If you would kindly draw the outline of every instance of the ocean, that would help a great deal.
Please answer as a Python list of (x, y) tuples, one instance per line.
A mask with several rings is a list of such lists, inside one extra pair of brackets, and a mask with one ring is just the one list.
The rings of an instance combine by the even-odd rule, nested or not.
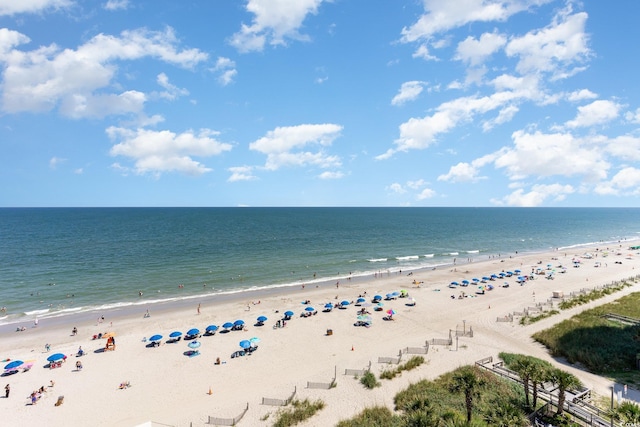
[(335, 282), (350, 277), (367, 277), (379, 272), (410, 271), (452, 264), (456, 258), (462, 261), (486, 259), (491, 256), (574, 248), (595, 243), (608, 247), (627, 246), (640, 237), (640, 209), (630, 208), (6, 208), (0, 210), (0, 306), (6, 309), (0, 315), (0, 325), (77, 313), (243, 292), (250, 290)]

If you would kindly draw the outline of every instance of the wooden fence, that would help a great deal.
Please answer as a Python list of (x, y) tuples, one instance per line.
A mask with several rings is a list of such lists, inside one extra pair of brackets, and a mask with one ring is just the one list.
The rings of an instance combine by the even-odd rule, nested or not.
[(248, 402), (245, 409), (237, 416), (233, 418), (221, 418), (209, 416), (206, 424), (209, 424), (221, 426), (235, 426), (243, 417), (249, 409), (249, 404)]

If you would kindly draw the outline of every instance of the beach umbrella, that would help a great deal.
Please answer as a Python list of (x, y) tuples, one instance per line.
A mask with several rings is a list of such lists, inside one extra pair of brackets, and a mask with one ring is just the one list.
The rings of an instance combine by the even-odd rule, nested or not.
[(382, 296), (380, 295), (376, 295), (372, 298), (375, 300), (381, 300), (382, 298)]
[(222, 325), (222, 326), (224, 329), (228, 329), (233, 327), (234, 326), (233, 323), (229, 322), (227, 322)]
[(47, 361), (51, 362), (55, 362), (61, 360), (65, 358), (65, 355), (61, 353), (57, 353), (50, 355), (47, 359)]
[(256, 344), (260, 342), (260, 339), (257, 337), (253, 337), (248, 340), (253, 344)]
[(116, 333), (114, 332), (108, 332), (104, 334), (103, 334), (102, 338), (108, 338), (115, 337), (116, 335)]
[(520, 274), (521, 272), (521, 270), (519, 269), (517, 269), (513, 271), (517, 274)]
[(12, 370), (16, 369), (24, 363), (22, 360), (15, 360), (10, 362), (3, 368), (6, 370)]
[(391, 299), (393, 298), (393, 294), (392, 293), (388, 293), (385, 295), (387, 299)]
[(305, 309), (305, 311), (310, 312), (312, 312), (316, 310), (313, 307), (309, 306), (308, 305)]
[(205, 330), (208, 332), (214, 332), (218, 330), (220, 328), (216, 325), (208, 325)]
[(251, 347), (251, 341), (247, 340), (243, 340), (239, 342), (240, 347), (244, 349), (249, 349), (247, 348)]
[(380, 302), (377, 304), (377, 307), (383, 307), (384, 305), (384, 303)]
[(191, 341), (188, 343), (188, 347), (192, 349), (196, 349), (200, 347), (201, 346), (201, 342), (194, 340), (195, 341)]
[(333, 304), (332, 303), (329, 303), (325, 304), (324, 308), (327, 309), (331, 309), (333, 308)]
[(292, 317), (294, 314), (294, 312), (289, 310), (289, 311), (284, 312), (284, 315), (290, 317)]
[(472, 281), (476, 283), (481, 281), (479, 280), (481, 279), (476, 278), (473, 278)]
[(340, 304), (343, 306), (347, 306), (351, 303), (349, 301), (345, 300), (343, 300)]
[(181, 336), (182, 336), (182, 332), (178, 331), (173, 331), (175, 332), (171, 332), (169, 336), (171, 338), (177, 338)]
[(266, 316), (262, 315), (263, 316), (259, 316), (257, 319), (258, 322), (265, 322), (269, 319)]
[(159, 341), (163, 339), (162, 335), (157, 334), (152, 336), (148, 339), (153, 342), (155, 341)]
[(359, 297), (356, 301), (356, 303), (363, 303), (367, 300), (365, 298)]
[(484, 276), (482, 278), (483, 281), (486, 281), (491, 280), (490, 277)]
[(507, 271), (506, 274), (510, 276), (511, 275), (513, 275), (513, 272), (511, 271)]
[(243, 326), (245, 322), (242, 320), (237, 320), (232, 324), (235, 326)]
[(392, 309), (391, 309), (387, 311), (387, 315), (388, 314), (391, 316), (396, 314), (396, 311)]
[(451, 285), (459, 286), (459, 283), (457, 281), (453, 281), (452, 280)]
[(195, 328), (193, 328), (187, 331), (187, 335), (191, 336), (198, 335), (200, 333), (199, 329)]
[(470, 282), (467, 280), (462, 280), (462, 284), (465, 285), (469, 285)]
[(401, 292), (395, 291), (391, 293), (392, 296), (397, 297), (401, 294), (399, 293)]

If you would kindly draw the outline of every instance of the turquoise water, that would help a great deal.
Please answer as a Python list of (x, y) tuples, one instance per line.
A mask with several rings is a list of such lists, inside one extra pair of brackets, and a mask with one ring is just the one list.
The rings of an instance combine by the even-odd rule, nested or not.
[(638, 238), (640, 230), (640, 209), (577, 208), (573, 209), (445, 208), (89, 208), (23, 209), (0, 209), (0, 306), (7, 307), (6, 315), (0, 317), (0, 323), (107, 308), (191, 298), (197, 296), (317, 282), (333, 282), (350, 276), (368, 276), (380, 271), (410, 270), (453, 263), (454, 259), (484, 259), (491, 255), (541, 251), (600, 242), (604, 245)]

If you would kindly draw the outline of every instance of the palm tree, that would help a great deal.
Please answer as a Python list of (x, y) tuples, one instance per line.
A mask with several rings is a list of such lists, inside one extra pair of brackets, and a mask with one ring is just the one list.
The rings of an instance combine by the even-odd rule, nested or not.
[(557, 368), (553, 368), (550, 374), (550, 378), (553, 383), (558, 387), (558, 408), (556, 414), (558, 415), (562, 415), (564, 409), (564, 405), (566, 397), (566, 390), (570, 388), (576, 388), (582, 385), (580, 381), (577, 377), (570, 373)]
[(538, 359), (535, 359), (534, 368), (531, 372), (530, 378), (532, 385), (532, 408), (535, 410), (537, 406), (538, 392), (538, 387), (542, 385), (546, 381), (550, 380), (550, 373), (553, 367), (549, 362)]
[(535, 374), (535, 363), (536, 359), (530, 356), (520, 354), (500, 353), (500, 356), (503, 360), (508, 368), (516, 372), (522, 381), (524, 387), (525, 401), (525, 405), (528, 409), (530, 406), (529, 392), (530, 388), (531, 376)]
[(479, 396), (479, 388), (484, 384), (484, 380), (478, 376), (477, 368), (467, 366), (462, 368), (461, 368), (453, 375), (452, 382), (450, 385), (450, 390), (456, 393), (463, 392), (465, 397), (466, 415), (467, 426), (471, 424), (474, 397)]

